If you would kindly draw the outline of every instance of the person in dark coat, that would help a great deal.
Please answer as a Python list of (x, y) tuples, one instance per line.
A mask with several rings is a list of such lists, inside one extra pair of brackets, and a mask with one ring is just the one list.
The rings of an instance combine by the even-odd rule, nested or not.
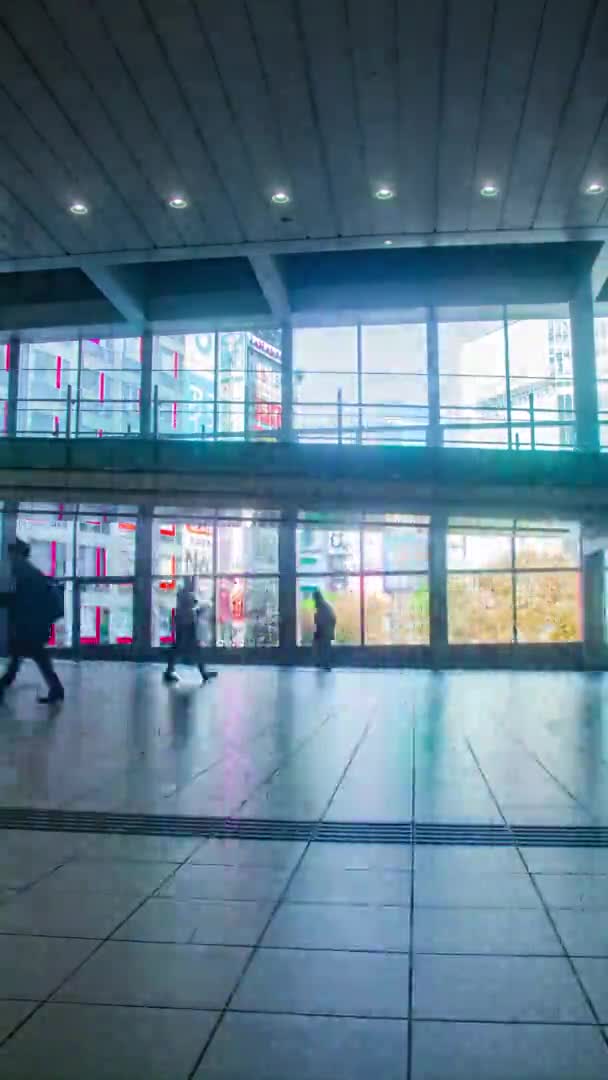
[(198, 632), (199, 604), (196, 595), (194, 577), (188, 577), (178, 591), (176, 604), (175, 619), (175, 641), (169, 652), (168, 665), (163, 677), (165, 682), (178, 682), (179, 678), (175, 671), (175, 665), (180, 660), (191, 663), (198, 667), (203, 683), (216, 676), (216, 672), (208, 672), (205, 667)]
[(10, 591), (0, 594), (0, 605), (8, 609), (8, 633), (9, 661), (6, 671), (0, 679), (0, 701), (6, 688), (13, 684), (24, 658), (30, 658), (36, 663), (47, 684), (48, 696), (39, 699), (40, 703), (50, 704), (64, 700), (64, 689), (54, 668), (47, 646), (55, 616), (52, 591), (53, 585), (45, 575), (29, 561), (30, 547), (24, 541), (17, 539), (8, 549), (12, 573), (13, 587)]
[(333, 608), (325, 598), (319, 588), (315, 588), (313, 593), (314, 611), (314, 621), (313, 652), (317, 666), (327, 671), (331, 671), (331, 655), (332, 643), (335, 637), (336, 617)]

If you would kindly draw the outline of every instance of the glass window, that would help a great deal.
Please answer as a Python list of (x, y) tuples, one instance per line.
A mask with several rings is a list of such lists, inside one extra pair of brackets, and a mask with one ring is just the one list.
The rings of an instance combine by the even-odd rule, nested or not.
[(424, 443), (426, 439), (426, 425), (428, 421), (426, 324), (405, 324), (390, 326), (364, 326), (361, 330), (362, 395), (364, 438), (366, 442), (390, 443), (395, 442)]
[(80, 642), (84, 645), (131, 645), (133, 641), (133, 586), (129, 584), (91, 584), (80, 585)]
[(530, 448), (533, 441), (536, 448), (557, 449), (575, 445), (573, 398), (572, 355), (569, 318), (535, 319), (509, 320), (508, 329), (510, 384), (514, 445)]
[(308, 645), (312, 643), (314, 627), (314, 608), (313, 593), (315, 588), (320, 588), (325, 598), (333, 607), (336, 617), (335, 643), (345, 645), (361, 645), (361, 609), (360, 576), (347, 576), (338, 578), (334, 577), (298, 578), (297, 587), (298, 645)]
[(82, 339), (81, 366), (78, 388), (77, 433), (81, 435), (97, 436), (138, 434), (140, 428), (141, 380), (141, 338)]
[(517, 638), (519, 643), (570, 642), (581, 640), (582, 606), (580, 574), (576, 572), (563, 572), (553, 570), (542, 572), (527, 572), (516, 575), (516, 604)]
[(484, 573), (450, 574), (447, 581), (448, 597), (448, 639), (450, 644), (482, 644), (511, 643), (513, 639), (513, 600), (512, 573)]
[(248, 647), (276, 647), (279, 643), (278, 578), (243, 578), (226, 576), (218, 578), (216, 588), (216, 630), (218, 646), (235, 648)]
[(187, 334), (155, 337), (153, 344), (153, 386), (157, 387), (159, 404), (157, 421), (159, 433), (164, 435), (189, 436), (214, 435), (215, 366), (216, 339), (214, 334)]
[(214, 526), (212, 521), (200, 520), (189, 522), (153, 518), (152, 563), (153, 573), (172, 578), (181, 575), (210, 575), (213, 571), (213, 548)]
[(36, 507), (32, 504), (21, 504), (16, 518), (16, 532), (18, 537), (30, 544), (32, 562), (45, 574), (59, 578), (71, 577), (74, 572), (74, 515), (72, 510), (61, 505)]
[(428, 526), (408, 527), (388, 526), (383, 528), (365, 528), (363, 532), (363, 557), (365, 570), (377, 570), (385, 572), (426, 571), (428, 567)]
[(497, 524), (462, 520), (450, 523), (447, 540), (447, 571), (474, 570), (510, 569), (512, 564), (512, 533), (513, 523), (508, 521)]
[(462, 445), (486, 447), (503, 447), (508, 446), (505, 343), (504, 326), (502, 321), (463, 322), (440, 322), (438, 328), (441, 418), (443, 429), (443, 440), (446, 445)]
[(5, 343), (0, 350), (0, 434), (6, 434), (8, 423), (8, 391), (9, 373), (11, 362), (11, 351), (9, 343)]
[[(156, 646), (171, 645), (175, 639), (175, 612), (177, 591), (183, 583), (183, 578), (153, 579), (152, 584), (152, 644)], [(195, 580), (195, 591), (199, 607), (197, 617), (199, 643), (205, 647), (213, 644), (214, 636), (213, 583), (211, 579), (198, 577)]]
[(595, 346), (598, 402), (600, 429), (600, 442), (602, 447), (608, 446), (608, 317), (598, 317), (594, 319), (595, 337)]
[(133, 508), (126, 508), (125, 515), (115, 516), (115, 512), (109, 515), (107, 507), (81, 505), (79, 509), (77, 523), (77, 575), (85, 577), (126, 577), (135, 574), (135, 552), (137, 520), (136, 516), (126, 516), (130, 509), (133, 514)]
[(577, 568), (580, 564), (580, 540), (578, 527), (567, 528), (549, 524), (542, 526), (528, 525), (518, 522), (515, 540), (515, 564), (518, 569), (543, 568)]
[(360, 529), (345, 528), (338, 523), (333, 528), (317, 527), (314, 522), (297, 528), (297, 571), (303, 573), (330, 574), (340, 578), (344, 575), (360, 569)]
[(278, 527), (270, 524), (262, 524), (254, 520), (247, 520), (240, 523), (218, 524), (218, 573), (243, 573), (278, 572)]
[(73, 626), (73, 585), (72, 581), (63, 581), (64, 595), (64, 617), (52, 626), (50, 638), (48, 643), (49, 647), (58, 648), (70, 648), (73, 643), (73, 638), (72, 634)]
[(429, 622), (429, 600), (428, 579), (423, 575), (366, 575), (364, 579), (365, 645), (428, 645), (430, 629)]
[(67, 427), (68, 385), (72, 388), (72, 405), (71, 428), (74, 432), (75, 411), (77, 391), (79, 346), (77, 341), (22, 344), (20, 352), (19, 377), (19, 398), (17, 410), (17, 434), (47, 436), (52, 435), (65, 436)]
[(293, 335), (294, 396), (294, 427), (309, 441), (336, 441), (340, 429), (344, 441), (355, 441), (359, 423), (358, 397), (357, 327), (331, 327), (329, 328), (295, 329)]

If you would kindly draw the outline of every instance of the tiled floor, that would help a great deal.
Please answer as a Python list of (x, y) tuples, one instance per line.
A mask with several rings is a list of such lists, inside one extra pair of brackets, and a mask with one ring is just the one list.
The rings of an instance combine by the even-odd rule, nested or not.
[[(374, 1075), (385, 1080), (595, 1080), (608, 1074), (608, 848), (428, 845), (201, 839), (4, 830), (0, 837), (0, 1076), (10, 1079), (231, 1080), (367, 1080)], [(605, 681), (584, 676), (340, 672), (323, 679), (312, 672), (232, 669), (202, 691), (165, 691), (154, 668), (85, 666), (65, 668), (69, 697), (64, 710), (51, 716), (33, 704), (33, 679), (28, 677), (0, 714), (0, 805), (71, 807), (295, 819), (456, 822), (603, 823), (608, 815)]]

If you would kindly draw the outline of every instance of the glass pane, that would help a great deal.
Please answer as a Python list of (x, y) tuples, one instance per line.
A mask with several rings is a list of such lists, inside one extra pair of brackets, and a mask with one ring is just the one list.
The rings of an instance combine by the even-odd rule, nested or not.
[(580, 545), (578, 528), (567, 529), (549, 526), (536, 529), (518, 525), (515, 547), (517, 568), (541, 568), (554, 567), (558, 568), (571, 567), (577, 568), (580, 563)]
[(213, 402), (215, 394), (215, 336), (211, 334), (188, 334), (155, 337), (153, 345), (153, 385), (158, 387), (159, 410), (158, 415), (158, 429), (161, 434), (167, 435), (199, 437), (203, 434), (213, 434)]
[(360, 578), (356, 575), (337, 580), (333, 578), (307, 579), (299, 578), (297, 584), (298, 645), (308, 645), (312, 643), (314, 627), (314, 611), (313, 592), (315, 588), (320, 588), (324, 597), (333, 607), (336, 617), (335, 644), (361, 645), (360, 592)]
[(297, 571), (319, 574), (331, 574), (340, 580), (344, 574), (360, 570), (360, 529), (344, 529), (338, 526), (332, 529), (315, 527), (311, 525), (297, 528)]
[[(183, 577), (169, 580), (158, 579), (152, 580), (152, 646), (171, 645), (175, 639), (175, 609), (177, 592), (183, 581)], [(198, 635), (200, 644), (206, 647), (213, 644), (213, 582), (209, 579), (195, 578), (195, 590), (199, 606), (198, 615)]]
[(506, 424), (506, 380), (504, 326), (502, 322), (493, 321), (440, 323), (438, 327), (441, 417), (444, 428), (444, 443), (468, 445), (505, 447), (509, 444)]
[(481, 570), (506, 569), (511, 567), (511, 553), (512, 541), (511, 532), (499, 530), (460, 526), (450, 526), (447, 537), (447, 565), (449, 570)]
[(448, 639), (450, 644), (512, 643), (513, 632), (512, 576), (509, 572), (486, 574), (449, 574), (447, 582), (448, 590)]
[(133, 584), (115, 584), (107, 585), (99, 583), (82, 585), (80, 591), (80, 641), (82, 645), (130, 645), (133, 641)]
[(556, 572), (522, 573), (516, 575), (516, 604), (517, 636), (520, 643), (581, 641), (582, 611), (581, 580), (579, 572)]
[(428, 565), (428, 529), (424, 527), (416, 528), (387, 527), (383, 529), (374, 529), (366, 528), (363, 533), (363, 557), (365, 570), (398, 571), (417, 571), (426, 570)]
[(415, 576), (397, 575), (393, 576), (368, 576), (364, 578), (365, 616), (365, 645), (425, 645), (429, 643), (429, 592), (427, 576)]
[(77, 381), (78, 375), (78, 341), (25, 344), (21, 346), (19, 370), (19, 399), (17, 411), (17, 434), (47, 436), (51, 435), (66, 436), (67, 414), (68, 385), (72, 386), (73, 401), (71, 423), (74, 432)]
[[(341, 426), (345, 440), (355, 438), (359, 419), (358, 410), (347, 407), (358, 404), (357, 366), (357, 332), (355, 327), (330, 327), (332, 328), (296, 329), (293, 338), (294, 360), (294, 427), (307, 433), (307, 438), (316, 441), (333, 438)], [(344, 407), (340, 416), (339, 396)]]
[(376, 326), (362, 327), (362, 387), (363, 421), (366, 442), (386, 443), (401, 442), (425, 442), (426, 432), (419, 430), (427, 425), (427, 373), (426, 328), (425, 324), (408, 324), (399, 326)]
[(608, 318), (598, 316), (594, 321), (598, 403), (600, 426), (600, 441), (602, 447), (608, 446)]
[(526, 319), (508, 321), (511, 399), (514, 421), (518, 421), (519, 446), (530, 447), (532, 441), (531, 428), (530, 395), (532, 395), (534, 415), (534, 440), (537, 448), (557, 449), (575, 445), (575, 438), (573, 402), (572, 354), (570, 334), (570, 323), (568, 319)]
[(253, 578), (249, 579), (227, 577), (218, 579), (216, 595), (216, 633), (218, 646), (237, 648), (244, 647), (277, 647), (279, 642), (278, 583), (277, 578)]
[(8, 391), (9, 373), (11, 362), (11, 353), (10, 344), (6, 343), (0, 347), (0, 435), (5, 435), (7, 431), (8, 415)]
[(50, 647), (63, 648), (68, 648), (72, 646), (72, 626), (73, 604), (73, 586), (71, 581), (62, 582), (64, 589), (64, 617), (53, 625), (50, 638), (48, 643)]
[(213, 524), (202, 520), (191, 523), (166, 521), (154, 517), (153, 521), (152, 554), (153, 573), (163, 575), (169, 578), (185, 574), (198, 575), (211, 574), (213, 567)]
[(110, 339), (83, 339), (79, 388), (78, 434), (98, 436), (138, 434), (140, 427), (141, 378), (141, 338), (134, 337)]
[(30, 544), (32, 562), (45, 574), (62, 578), (72, 576), (74, 571), (74, 522), (73, 515), (64, 511), (60, 503), (52, 513), (38, 513), (34, 510), (20, 509), (17, 515), (16, 528), (17, 536)]
[(79, 510), (77, 525), (77, 574), (84, 577), (123, 576), (131, 576), (135, 573), (136, 518), (118, 518), (92, 510)]
[(218, 525), (218, 573), (253, 573), (278, 571), (278, 527), (249, 520), (240, 524)]

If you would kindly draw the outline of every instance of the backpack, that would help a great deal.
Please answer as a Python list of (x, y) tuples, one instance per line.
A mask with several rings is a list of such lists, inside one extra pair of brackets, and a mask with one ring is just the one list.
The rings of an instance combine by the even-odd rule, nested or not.
[(50, 622), (54, 623), (64, 617), (65, 609), (64, 594), (65, 584), (52, 579), (48, 580), (48, 617)]

